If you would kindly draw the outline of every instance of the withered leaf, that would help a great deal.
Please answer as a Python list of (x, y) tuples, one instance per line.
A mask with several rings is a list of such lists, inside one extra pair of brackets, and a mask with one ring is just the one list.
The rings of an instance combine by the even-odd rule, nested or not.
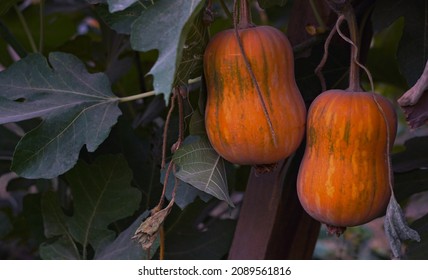
[(417, 128), (423, 125), (428, 121), (428, 60), (422, 74), (416, 83), (406, 92), (397, 100), (399, 104), (403, 110), (406, 116), (406, 120), (411, 128)]
[(385, 232), (394, 258), (399, 260), (402, 256), (401, 251), (401, 245), (403, 240), (413, 240), (418, 242), (420, 241), (420, 237), (417, 231), (414, 230), (409, 227), (406, 221), (403, 213), (393, 194), (388, 205), (387, 211), (384, 222)]
[(170, 212), (173, 204), (170, 203), (168, 206), (161, 210), (154, 213), (149, 217), (145, 220), (141, 224), (136, 231), (132, 239), (137, 239), (140, 244), (144, 250), (149, 250), (156, 239), (162, 225), (164, 221)]

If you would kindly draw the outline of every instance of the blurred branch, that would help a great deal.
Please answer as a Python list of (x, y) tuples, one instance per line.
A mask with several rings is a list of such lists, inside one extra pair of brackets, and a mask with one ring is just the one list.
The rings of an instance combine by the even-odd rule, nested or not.
[(4, 23), (0, 20), (0, 37), (8, 43), (15, 51), (21, 58), (27, 56), (27, 52), (25, 49), (16, 39)]
[(16, 13), (17, 13), (19, 20), (21, 23), (24, 29), (24, 31), (29, 41), (33, 52), (36, 53), (37, 53), (37, 47), (35, 43), (34, 39), (29, 28), (25, 18), (22, 13), (18, 6), (15, 5), (14, 8)]

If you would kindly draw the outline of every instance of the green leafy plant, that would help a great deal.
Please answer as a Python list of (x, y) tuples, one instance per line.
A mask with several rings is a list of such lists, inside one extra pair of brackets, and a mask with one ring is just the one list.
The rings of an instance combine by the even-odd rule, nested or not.
[[(299, 203), (296, 192), (296, 179), (305, 143), (290, 157), (279, 162), (276, 168), (267, 174), (257, 174), (253, 168), (229, 163), (216, 153), (207, 138), (205, 124), (206, 89), (203, 68), (203, 55), (210, 38), (217, 33), (233, 27), (233, 7), (240, 2), (229, 0), (75, 0), (64, 2), (53, 0), (30, 1), (9, 0), (0, 2), (0, 257), (15, 259), (139, 259), (312, 258), (319, 243), (336, 238), (319, 235), (320, 225), (306, 214)], [(397, 114), (402, 110), (396, 100), (421, 79), (428, 54), (426, 16), (423, 12), (427, 1), (373, 1), (357, 0), (352, 2), (359, 27), (361, 62), (371, 70), (375, 90), (393, 101)], [(349, 66), (349, 44), (327, 35), (334, 27), (338, 1), (318, 1), (248, 0), (256, 25), (272, 25), (286, 33), (293, 47), (296, 82), (307, 106), (323, 91), (315, 70), (325, 52), (324, 43), (330, 40), (329, 55), (323, 70), (326, 88), (346, 89)], [(389, 223), (390, 236), (398, 236), (396, 222), (408, 223), (421, 236), (421, 243), (396, 241), (391, 257), (426, 258), (427, 209), (421, 209), (422, 215), (412, 217), (409, 212), (415, 204), (414, 195), (423, 196), (428, 187), (426, 125), (424, 94), (415, 104), (406, 105), (407, 115), (400, 115), (397, 139), (393, 148), (394, 193), (398, 202), (392, 210), (403, 208), (406, 215)], [(416, 132), (409, 130), (406, 122), (422, 126)], [(362, 85), (367, 87), (368, 80), (363, 79)]]

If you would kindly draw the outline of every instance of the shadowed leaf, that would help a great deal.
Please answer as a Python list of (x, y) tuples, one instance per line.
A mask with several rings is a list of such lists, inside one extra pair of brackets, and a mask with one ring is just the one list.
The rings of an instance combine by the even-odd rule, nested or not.
[(200, 11), (195, 20), (192, 22), (185, 42), (183, 48), (182, 56), (177, 69), (175, 78), (174, 85), (175, 86), (187, 85), (189, 79), (197, 77), (202, 75), (202, 67), (203, 57), (204, 51), (209, 39), (209, 36), (207, 26), (203, 23), (203, 19), (204, 11)]
[(196, 142), (192, 142), (184, 145), (174, 153), (173, 160), (176, 164), (178, 168), (176, 174), (177, 178), (193, 186), (198, 189), (207, 193), (221, 200), (226, 201), (229, 205), (233, 206), (233, 204), (228, 193), (228, 189), (225, 168), (223, 160), (215, 151), (207, 138), (201, 137)]
[(132, 179), (132, 174), (125, 160), (122, 156), (104, 156), (98, 158), (92, 165), (88, 165), (82, 161), (66, 174), (66, 178), (70, 184), (74, 202), (74, 215), (69, 219), (68, 224), (70, 232), (75, 240), (84, 246), (91, 245), (96, 251), (103, 242), (111, 237), (115, 233), (108, 229), (108, 225), (117, 220), (130, 216), (138, 207), (139, 202), (141, 198), (141, 194), (137, 189), (129, 187)]
[[(81, 161), (71, 170), (66, 174), (66, 178), (70, 185), (73, 202), (73, 214), (70, 218), (64, 214), (54, 193), (47, 193), (43, 206), (43, 214), (45, 229), (45, 236), (50, 239), (41, 248), (43, 258), (64, 258), (68, 256), (87, 259), (88, 255), (87, 251), (90, 245), (97, 255), (98, 249), (105, 248), (108, 244), (112, 246), (115, 236), (115, 232), (108, 228), (110, 224), (116, 221), (129, 216), (138, 208), (141, 197), (141, 193), (137, 189), (129, 187), (132, 179), (132, 174), (123, 156), (110, 155), (98, 157), (93, 164), (89, 165)], [(81, 245), (83, 249), (81, 256), (77, 248), (77, 242)], [(123, 241), (117, 241), (123, 245)]]
[(40, 255), (42, 259), (79, 259), (81, 258), (75, 243), (68, 229), (66, 222), (67, 218), (64, 214), (59, 203), (57, 196), (54, 192), (46, 192), (42, 198), (42, 210), (44, 229), (45, 236), (50, 240), (41, 244), (40, 249)]
[[(207, 193), (200, 190), (188, 184), (177, 178), (178, 182), (174, 199), (175, 204), (183, 210), (186, 206), (193, 202), (197, 197), (199, 197), (206, 202), (213, 197)], [(165, 196), (169, 201), (172, 199), (172, 193), (174, 188), (175, 182), (175, 177), (172, 171), (168, 178), (167, 187), (166, 191)], [(167, 170), (170, 163), (165, 166), (165, 169), (161, 171), (161, 183), (163, 183), (165, 178), (165, 171)]]
[(106, 138), (121, 112), (118, 107), (118, 98), (112, 94), (108, 77), (101, 73), (95, 74), (89, 74), (82, 62), (72, 55), (57, 52), (50, 54), (49, 61), (51, 68), (45, 58), (38, 54), (30, 55), (0, 73), (0, 123), (16, 122), (42, 116), (45, 120), (36, 128), (24, 136), (17, 145), (12, 165), (12, 169), (22, 177), (31, 178), (53, 178), (69, 170), (76, 162), (81, 149), (85, 144), (89, 152), (93, 152)]
[(132, 48), (139, 51), (147, 51), (155, 49), (159, 50), (159, 56), (155, 64), (150, 71), (150, 74), (154, 76), (154, 88), (157, 93), (163, 93), (165, 98), (166, 103), (168, 103), (173, 84), (178, 67), (182, 57), (185, 40), (190, 30), (194, 19), (203, 6), (205, 1), (199, 0), (177, 0), (173, 1), (167, 0), (159, 0), (153, 5), (144, 10), (139, 18), (132, 24), (131, 41)]

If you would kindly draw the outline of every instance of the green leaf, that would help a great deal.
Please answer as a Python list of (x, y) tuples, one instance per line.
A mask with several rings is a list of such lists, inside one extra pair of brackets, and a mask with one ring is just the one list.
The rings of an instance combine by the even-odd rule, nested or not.
[[(165, 196), (169, 201), (172, 199), (172, 195), (175, 184), (175, 179), (177, 179), (177, 184), (175, 195), (175, 204), (183, 209), (188, 205), (194, 201), (199, 196), (203, 201), (207, 202), (212, 196), (196, 188), (191, 185), (186, 183), (179, 179), (174, 176), (172, 171), (168, 178)], [(165, 175), (170, 163), (169, 162), (161, 172), (161, 183), (163, 183), (165, 179)]]
[(146, 211), (136, 219), (131, 226), (130, 226), (125, 230), (111, 243), (107, 245), (98, 251), (93, 259), (102, 260), (141, 260), (150, 259), (154, 254), (159, 246), (159, 242), (155, 242), (150, 251), (150, 256), (148, 257), (146, 252), (142, 249), (140, 244), (136, 241), (131, 239), (136, 231), (143, 220), (149, 216), (150, 212)]
[(287, 0), (258, 0), (258, 2), (261, 8), (265, 9), (276, 5), (280, 6), (284, 6), (287, 2)]
[(176, 174), (177, 178), (193, 186), (198, 189), (207, 193), (219, 199), (227, 202), (231, 207), (233, 204), (228, 193), (228, 189), (225, 168), (223, 160), (215, 151), (207, 138), (202, 137), (197, 140), (184, 145), (178, 150), (174, 154), (172, 159), (178, 167)]
[(177, 69), (175, 78), (174, 85), (175, 86), (187, 85), (189, 79), (197, 77), (202, 75), (203, 69), (203, 55), (207, 44), (209, 40), (209, 36), (207, 26), (203, 22), (204, 11), (202, 10), (196, 18), (192, 23), (189, 31), (184, 45), (181, 59)]
[(95, 10), (98, 14), (111, 28), (119, 33), (126, 34), (131, 34), (132, 28), (131, 30), (132, 25), (139, 17), (144, 10), (143, 6), (136, 4), (138, 5), (133, 5), (126, 9), (125, 10), (113, 13), (110, 13), (107, 5), (96, 5)]
[(85, 248), (89, 245), (93, 247), (95, 251), (114, 237), (114, 232), (107, 228), (110, 224), (120, 219), (130, 216), (138, 209), (141, 198), (141, 194), (137, 189), (129, 187), (132, 179), (132, 173), (127, 164), (126, 160), (121, 156), (106, 156), (98, 157), (91, 166), (81, 161), (71, 170), (66, 174), (66, 178), (71, 186), (71, 191), (73, 196), (74, 214), (67, 222), (68, 227), (73, 238)]
[(199, 135), (203, 136), (206, 135), (206, 130), (204, 118), (198, 109), (196, 109), (193, 113), (190, 120), (189, 127), (189, 131), (190, 135)]
[(75, 56), (59, 52), (50, 54), (49, 61), (51, 68), (45, 58), (38, 54), (30, 55), (10, 67), (6, 71), (0, 72), (0, 123), (16, 122), (37, 117), (44, 117), (42, 124), (24, 136), (17, 146), (11, 168), (22, 177), (31, 178), (53, 178), (69, 170), (76, 162), (81, 149), (85, 143), (88, 151), (93, 152), (105, 139), (121, 113), (118, 107), (118, 98), (112, 94), (108, 78), (103, 73), (89, 74), (82, 63)]
[(125, 10), (126, 9), (135, 3), (139, 1), (137, 0), (107, 0), (109, 7), (110, 12), (112, 13)]
[(80, 255), (75, 243), (68, 229), (67, 222), (67, 218), (64, 214), (59, 203), (56, 193), (52, 192), (46, 192), (42, 197), (42, 208), (43, 222), (45, 235), (49, 240), (41, 244), (40, 249), (40, 255), (42, 259), (81, 259)]
[(372, 15), (372, 19), (375, 31), (379, 31), (387, 27), (400, 17), (404, 17), (404, 28), (402, 37), (399, 46), (397, 56), (401, 72), (405, 77), (409, 85), (413, 85), (422, 74), (425, 64), (428, 59), (428, 14), (425, 9), (428, 5), (428, 0), (413, 1), (397, 0), (381, 0), (376, 1), (375, 8)]
[(372, 44), (368, 53), (367, 66), (371, 73), (374, 81), (378, 83), (385, 83), (396, 86), (402, 91), (407, 89), (407, 82), (399, 70), (399, 64), (396, 57), (399, 43), (402, 36), (404, 24), (404, 20), (397, 20), (393, 24), (374, 35)]
[(70, 243), (68, 239), (64, 237), (61, 237), (56, 240), (48, 241), (41, 244), (39, 248), (39, 252), (42, 259), (49, 260), (76, 260), (80, 259), (80, 255), (76, 255), (74, 251), (70, 250)]
[[(109, 229), (109, 224), (131, 215), (139, 206), (141, 194), (137, 189), (129, 187), (132, 179), (132, 174), (124, 158), (119, 155), (99, 156), (93, 164), (89, 165), (81, 161), (71, 170), (66, 174), (66, 178), (70, 185), (74, 211), (71, 217), (64, 215), (55, 193), (47, 192), (42, 201), (42, 207), (46, 238), (50, 238), (40, 248), (42, 258), (51, 259), (88, 259), (87, 249), (90, 245), (97, 254), (105, 255), (107, 251), (96, 252), (102, 248), (106, 250), (107, 246), (114, 246), (114, 241), (115, 232)], [(81, 256), (77, 248), (77, 242), (84, 248)]]
[(177, 69), (181, 60), (185, 40), (191, 29), (191, 25), (206, 1), (200, 0), (177, 0), (172, 2), (169, 0), (159, 0), (153, 5), (144, 10), (139, 18), (132, 24), (131, 41), (132, 48), (138, 51), (147, 51), (155, 49), (159, 50), (159, 55), (155, 64), (149, 72), (154, 78), (154, 90), (158, 93), (163, 93), (167, 104), (168, 103)]
[(413, 230), (408, 226), (403, 213), (400, 207), (392, 194), (390, 201), (388, 205), (387, 211), (384, 222), (385, 232), (394, 258), (401, 259), (402, 255), (401, 248), (402, 241), (410, 239), (418, 242), (420, 241), (420, 237), (417, 231)]

